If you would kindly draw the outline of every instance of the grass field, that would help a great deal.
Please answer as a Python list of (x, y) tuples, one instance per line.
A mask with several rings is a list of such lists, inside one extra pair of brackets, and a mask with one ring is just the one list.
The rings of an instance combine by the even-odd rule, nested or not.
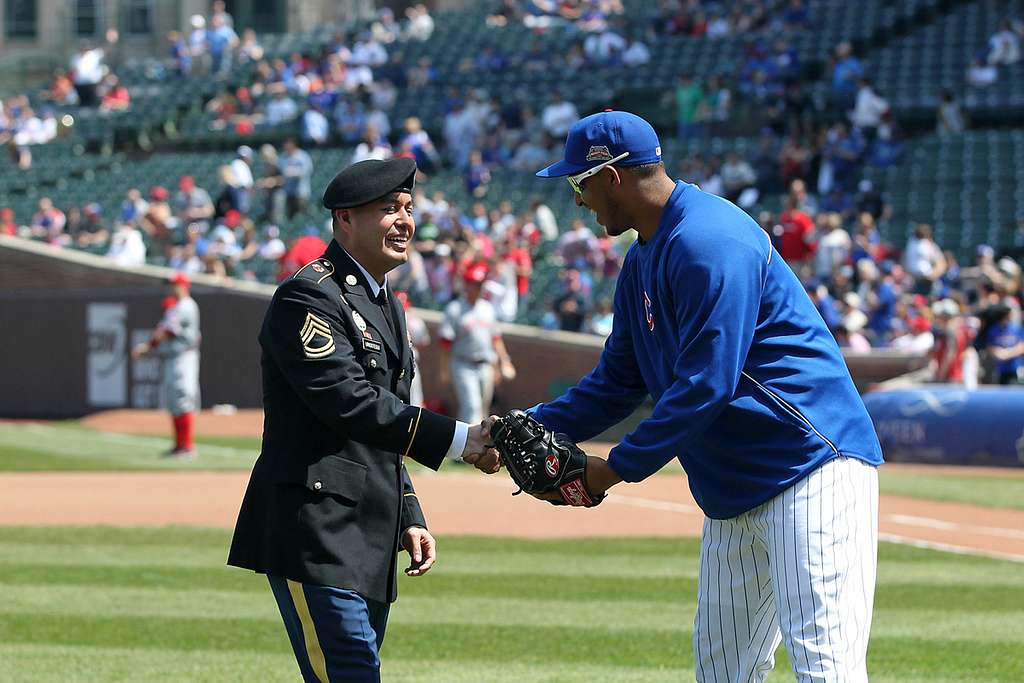
[[(52, 424), (0, 424), (0, 471), (161, 470), (166, 469), (219, 470), (249, 470), (260, 448), (260, 439), (239, 437), (202, 437), (198, 441), (202, 457), (193, 461), (181, 462), (162, 459), (158, 455), (169, 447), (168, 438), (138, 435), (126, 435), (95, 431), (72, 422)], [(1024, 510), (1024, 478), (985, 476), (960, 478), (946, 474), (933, 475), (895, 471), (882, 467), (880, 477), (880, 492), (887, 494)], [(677, 468), (665, 468), (669, 476), (678, 476)], [(419, 466), (407, 460), (414, 473)]]
[[(692, 681), (690, 636), (698, 564), (696, 540), (633, 539), (572, 541), (516, 541), (468, 538), (442, 538), (437, 569), (421, 579), (403, 579), (401, 598), (393, 610), (383, 654), (385, 680), (435, 682), (532, 681)], [(147, 529), (0, 528), (0, 659), (3, 681), (296, 681), (296, 671), (274, 603), (262, 576), (224, 566), (228, 532), (181, 528)], [(883, 544), (869, 664), (873, 681), (1021, 681), (1024, 677), (1024, 574), (1018, 564)], [(793, 680), (782, 650), (772, 680)]]
[[(385, 680), (425, 682), (548, 681), (692, 681), (691, 626), (695, 604), (698, 541), (692, 540), (636, 539), (541, 541), (442, 537), (439, 564), (426, 578), (402, 580), (402, 597), (393, 610), (383, 654)], [(263, 577), (224, 566), (229, 535), (227, 531), (183, 528), (144, 529), (0, 527), (0, 681), (295, 681), (298, 674), (274, 603)], [(1024, 681), (1024, 574), (1019, 563), (956, 555), (882, 543), (870, 664), (873, 681)], [(74, 423), (0, 425), (0, 471), (90, 470), (115, 471), (167, 469), (248, 470), (256, 456), (258, 439), (203, 438), (201, 459), (189, 463), (169, 462), (158, 457), (168, 446), (166, 438), (98, 432)], [(1024, 479), (915, 474), (882, 469), (882, 493), (1024, 509)], [(780, 649), (773, 681), (792, 680), (786, 655)]]

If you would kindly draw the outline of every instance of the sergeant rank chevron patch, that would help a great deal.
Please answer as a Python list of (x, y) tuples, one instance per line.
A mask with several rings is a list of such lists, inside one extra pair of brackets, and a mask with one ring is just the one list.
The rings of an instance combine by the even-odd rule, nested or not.
[(306, 318), (300, 333), (300, 337), (306, 357), (312, 359), (320, 359), (331, 355), (335, 350), (335, 344), (329, 324), (311, 312), (307, 312)]

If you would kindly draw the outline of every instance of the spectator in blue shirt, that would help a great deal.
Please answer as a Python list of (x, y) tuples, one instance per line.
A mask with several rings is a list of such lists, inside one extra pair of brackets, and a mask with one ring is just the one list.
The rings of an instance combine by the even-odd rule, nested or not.
[(990, 327), (986, 336), (986, 350), (994, 361), (996, 380), (1001, 385), (1016, 384), (1019, 380), (1019, 375), (1024, 355), (1024, 335), (1020, 325), (1012, 322), (1012, 310), (1004, 305), (999, 307), (994, 317), (998, 322)]
[(283, 148), (283, 153), (280, 157), (280, 163), (283, 179), (283, 186), (287, 216), (290, 219), (305, 210), (311, 193), (311, 178), (313, 171), (313, 163), (308, 153), (299, 148), (294, 138), (290, 138), (285, 141)]
[(177, 31), (170, 31), (167, 36), (167, 40), (170, 47), (170, 55), (174, 63), (174, 68), (180, 76), (188, 76), (191, 71), (192, 61), (191, 52), (181, 33)]
[(896, 304), (898, 299), (897, 292), (890, 274), (886, 274), (871, 291), (867, 299), (869, 311), (869, 327), (873, 335), (873, 346), (879, 346), (886, 345), (891, 337)]
[(226, 24), (223, 15), (214, 15), (211, 19), (210, 27), (206, 33), (207, 48), (211, 58), (211, 70), (214, 75), (223, 76), (230, 70), (232, 60), (232, 52), (239, 43), (239, 37), (231, 27)]
[(849, 43), (843, 42), (836, 46), (832, 77), (833, 105), (838, 113), (844, 112), (852, 108), (856, 95), (858, 81), (864, 75), (863, 67), (857, 58), (852, 55), (852, 49)]
[(829, 330), (835, 335), (842, 321), (842, 318), (836, 306), (835, 301), (830, 294), (827, 287), (819, 281), (815, 279), (808, 282), (805, 287), (808, 294)]
[(464, 181), (467, 194), (477, 197), (483, 196), (487, 192), (487, 187), (491, 179), (490, 172), (486, 164), (484, 164), (480, 150), (473, 150), (470, 156), (469, 163), (464, 174)]

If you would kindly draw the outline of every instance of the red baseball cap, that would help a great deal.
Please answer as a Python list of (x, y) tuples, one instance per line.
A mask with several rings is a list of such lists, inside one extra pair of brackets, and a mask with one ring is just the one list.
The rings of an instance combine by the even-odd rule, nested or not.
[(929, 331), (931, 328), (931, 324), (929, 320), (922, 315), (911, 320), (910, 326), (912, 331), (918, 334), (922, 334)]
[(192, 189), (195, 185), (194, 178), (189, 175), (182, 175), (179, 180), (179, 188), (186, 191)]
[(170, 276), (168, 280), (169, 284), (178, 285), (183, 285), (189, 288), (191, 284), (190, 280), (186, 274), (182, 272), (176, 272)]
[(159, 200), (163, 200), (167, 198), (169, 194), (167, 189), (161, 186), (153, 186), (150, 191), (150, 196), (155, 199)]
[(463, 274), (463, 279), (465, 283), (472, 284), (480, 284), (485, 281), (487, 274), (487, 266), (482, 263), (475, 263), (466, 268)]
[(241, 214), (238, 210), (230, 209), (225, 213), (223, 221), (226, 226), (233, 228), (239, 224), (241, 219)]
[(395, 291), (394, 294), (396, 298), (401, 304), (404, 310), (408, 310), (411, 304), (409, 299), (407, 293), (403, 291)]

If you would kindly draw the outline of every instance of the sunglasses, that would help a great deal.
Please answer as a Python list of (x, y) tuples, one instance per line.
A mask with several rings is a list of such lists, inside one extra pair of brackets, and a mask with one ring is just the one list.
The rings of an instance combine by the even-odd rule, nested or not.
[(566, 179), (575, 193), (581, 194), (583, 189), (582, 182), (588, 178), (595, 175), (605, 168), (627, 157), (630, 153), (627, 151), (617, 156), (587, 170), (578, 174), (567, 176)]

